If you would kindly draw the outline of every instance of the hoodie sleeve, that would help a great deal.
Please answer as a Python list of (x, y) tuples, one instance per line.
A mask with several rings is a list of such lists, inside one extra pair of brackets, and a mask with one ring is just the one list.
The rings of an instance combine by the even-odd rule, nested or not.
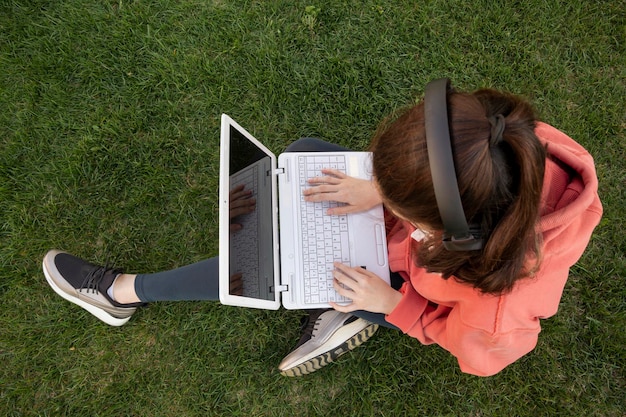
[(483, 376), (493, 375), (532, 349), (536, 345), (539, 328), (538, 319), (514, 326), (515, 330), (503, 333), (497, 333), (499, 314), (504, 305), (498, 296), (485, 296), (469, 286), (463, 285), (452, 279), (445, 280), (438, 274), (430, 273), (412, 263), (410, 234), (415, 230), (411, 225), (405, 222), (396, 222), (388, 235), (390, 269), (399, 273), (406, 279), (400, 290), (403, 296), (400, 302), (385, 319), (406, 334), (417, 339), (424, 344), (438, 344), (456, 357), (462, 372)]
[(442, 291), (454, 298), (458, 298), (456, 302), (448, 301), (444, 304), (429, 301), (415, 290), (409, 281), (402, 287), (403, 297), (400, 303), (392, 313), (387, 316), (387, 321), (399, 327), (404, 333), (416, 338), (423, 344), (437, 344), (455, 356), (463, 372), (479, 376), (489, 376), (495, 374), (530, 351), (535, 347), (540, 329), (539, 320), (535, 318), (518, 323), (513, 329), (501, 331), (503, 310), (506, 304), (506, 297), (486, 296), (477, 294), (474, 290), (461, 287), (457, 283), (446, 281), (434, 274), (424, 274), (432, 277), (423, 277), (435, 287), (440, 287), (432, 292)]

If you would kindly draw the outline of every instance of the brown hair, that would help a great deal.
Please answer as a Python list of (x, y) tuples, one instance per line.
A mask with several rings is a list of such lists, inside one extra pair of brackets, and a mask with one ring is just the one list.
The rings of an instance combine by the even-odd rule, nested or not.
[[(498, 294), (510, 291), (518, 280), (531, 275), (538, 266), (540, 257), (538, 235), (534, 232), (539, 210), (545, 163), (546, 151), (534, 133), (536, 123), (533, 109), (527, 102), (513, 95), (483, 88), (471, 94), (451, 91), (448, 95), (449, 124), (453, 157), (462, 203), (468, 223), (480, 225), (484, 243), (482, 250), (457, 252), (447, 251), (441, 243), (443, 227), (435, 199), (426, 145), (423, 102), (403, 111), (395, 121), (382, 124), (372, 143), (374, 173), (385, 203), (396, 214), (429, 232), (422, 242), (414, 246), (414, 262), (432, 272), (440, 272), (445, 279), (453, 276), (459, 281), (471, 285), (485, 293)], [(500, 143), (490, 143), (491, 124), (488, 117), (504, 115), (505, 126)], [(534, 266), (527, 267), (529, 259), (534, 259)]]

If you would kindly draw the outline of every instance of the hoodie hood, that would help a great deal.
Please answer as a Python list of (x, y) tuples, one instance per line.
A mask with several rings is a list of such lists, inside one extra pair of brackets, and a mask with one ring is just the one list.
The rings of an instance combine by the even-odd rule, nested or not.
[(593, 158), (585, 149), (562, 132), (551, 126), (541, 122), (537, 126), (535, 133), (543, 144), (547, 147), (548, 157), (546, 165), (542, 198), (542, 212), (538, 227), (543, 236), (544, 244), (550, 246), (552, 241), (562, 233), (574, 234), (585, 231), (591, 226), (591, 230), (598, 224), (602, 213), (602, 207), (597, 193), (598, 187), (598, 181), (595, 170)]

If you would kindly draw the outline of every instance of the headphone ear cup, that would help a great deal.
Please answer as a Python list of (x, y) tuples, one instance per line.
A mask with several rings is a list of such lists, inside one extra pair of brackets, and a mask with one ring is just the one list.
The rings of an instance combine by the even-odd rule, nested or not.
[(444, 233), (442, 241), (444, 248), (449, 251), (467, 251), (480, 250), (483, 246), (483, 242), (481, 229), (478, 224), (469, 224), (469, 234), (465, 237), (460, 238)]

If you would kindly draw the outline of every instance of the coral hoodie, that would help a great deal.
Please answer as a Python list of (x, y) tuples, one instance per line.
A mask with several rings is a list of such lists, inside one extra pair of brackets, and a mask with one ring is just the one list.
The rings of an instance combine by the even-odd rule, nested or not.
[(592, 157), (584, 148), (560, 131), (544, 123), (538, 123), (535, 133), (547, 147), (548, 153), (542, 195), (541, 217), (537, 227), (543, 236), (542, 259), (539, 269), (534, 277), (520, 280), (511, 292), (500, 296), (484, 294), (468, 285), (460, 283), (453, 278), (443, 279), (440, 274), (427, 272), (413, 263), (411, 253), (411, 235), (416, 229), (408, 223), (394, 218), (388, 219), (388, 244), (390, 269), (406, 279), (401, 289), (403, 297), (395, 309), (385, 317), (387, 321), (424, 344), (437, 343), (456, 357), (462, 372), (483, 376), (493, 375), (535, 348), (540, 328), (540, 320), (555, 315), (571, 266), (579, 259), (587, 245), (593, 230), (601, 218), (602, 208), (597, 192), (598, 184)]

